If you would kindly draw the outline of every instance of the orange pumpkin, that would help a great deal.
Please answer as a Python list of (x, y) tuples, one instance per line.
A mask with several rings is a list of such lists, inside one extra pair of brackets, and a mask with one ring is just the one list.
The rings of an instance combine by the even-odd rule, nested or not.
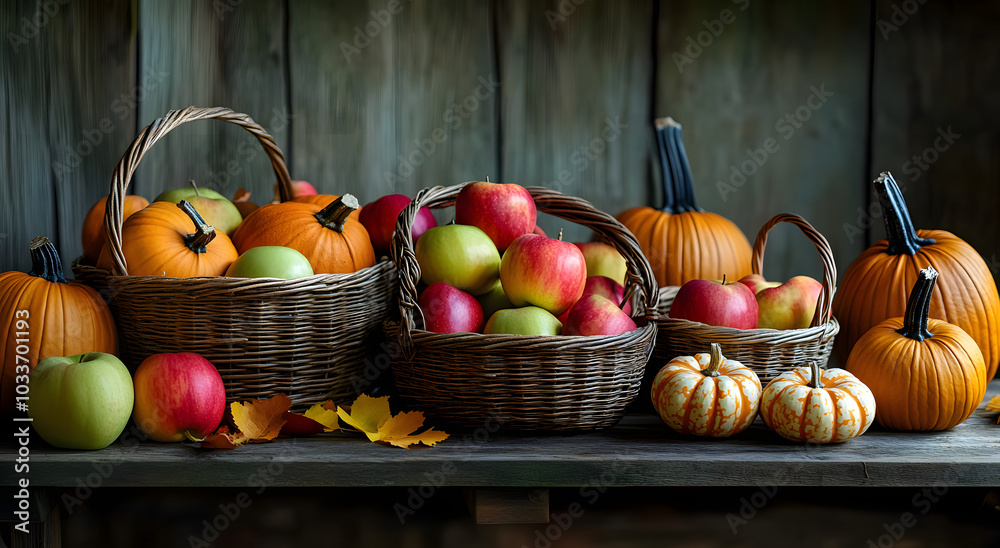
[(733, 222), (719, 215), (704, 211), (696, 205), (690, 168), (683, 143), (681, 126), (669, 118), (656, 120), (656, 133), (662, 168), (665, 205), (659, 210), (646, 206), (629, 209), (618, 215), (617, 219), (633, 233), (652, 268), (659, 286), (679, 286), (693, 279), (720, 279), (724, 277), (735, 280), (750, 274), (752, 249), (745, 235)]
[[(238, 256), (236, 249), (226, 234), (207, 224), (190, 203), (184, 200), (177, 204), (170, 202), (155, 202), (135, 214), (124, 222), (121, 229), (122, 247), (128, 275), (135, 276), (160, 276), (176, 278), (223, 276), (228, 268)], [(110, 247), (106, 245), (97, 266), (110, 271), (113, 267)]]
[(751, 425), (757, 414), (762, 388), (758, 377), (753, 371), (737, 361), (724, 359), (719, 344), (711, 343), (710, 352), (674, 358), (657, 373), (653, 382), (651, 395), (654, 406), (665, 423), (679, 433), (716, 437), (726, 437), (743, 431)]
[(912, 431), (945, 430), (960, 424), (972, 414), (982, 401), (987, 387), (986, 367), (982, 353), (974, 340), (959, 327), (941, 320), (929, 319), (932, 292), (939, 275), (932, 266), (921, 271), (908, 300), (905, 316), (883, 321), (860, 338), (850, 354), (846, 367), (872, 390), (878, 407), (876, 418), (880, 425), (890, 429)]
[(764, 388), (760, 408), (761, 417), (770, 428), (786, 439), (802, 442), (827, 443), (841, 442), (863, 434), (872, 424), (876, 410), (876, 402), (870, 390), (852, 374), (842, 369), (837, 368), (822, 370), (815, 361), (808, 367), (799, 367), (783, 373), (774, 379)]
[(40, 360), (53, 356), (67, 356), (91, 352), (117, 353), (117, 336), (114, 321), (108, 305), (95, 290), (79, 282), (65, 280), (61, 260), (53, 244), (45, 237), (36, 237), (31, 243), (32, 271), (27, 274), (17, 271), (0, 274), (0, 354), (3, 358), (3, 371), (0, 380), (0, 414), (9, 415), (13, 413), (17, 386), (20, 375), (27, 375)]
[(930, 305), (929, 315), (960, 327), (977, 342), (987, 364), (987, 378), (993, 378), (1000, 363), (1000, 297), (989, 267), (974, 248), (953, 234), (942, 230), (915, 230), (898, 186), (890, 174), (885, 172), (873, 183), (881, 205), (888, 239), (878, 241), (856, 258), (846, 271), (833, 301), (833, 312), (842, 325), (841, 331), (835, 341), (835, 350), (841, 362), (845, 362), (856, 342), (869, 330), (886, 319), (904, 315), (909, 294), (921, 269), (932, 266), (942, 274), (942, 280), (934, 286), (935, 296)]
[(376, 265), (376, 258), (367, 231), (357, 219), (355, 212), (360, 206), (354, 195), (346, 194), (325, 206), (294, 201), (262, 206), (248, 216), (233, 234), (233, 240), (240, 253), (257, 246), (283, 246), (295, 249), (308, 258), (316, 274), (327, 273), (349, 273)]
[[(102, 248), (107, 240), (104, 226), (107, 197), (103, 197), (88, 212), (84, 220), (82, 228), (82, 236), (83, 254), (86, 262), (93, 265), (98, 261)], [(134, 213), (150, 205), (147, 199), (137, 195), (126, 195), (123, 202), (123, 219), (127, 219)]]
[[(307, 195), (295, 197), (290, 201), (295, 202), (313, 204), (322, 207), (326, 207), (335, 201), (340, 196), (325, 194), (316, 194), (314, 195)], [(359, 206), (356, 211), (352, 211), (350, 217), (360, 222), (360, 213), (363, 208)]]

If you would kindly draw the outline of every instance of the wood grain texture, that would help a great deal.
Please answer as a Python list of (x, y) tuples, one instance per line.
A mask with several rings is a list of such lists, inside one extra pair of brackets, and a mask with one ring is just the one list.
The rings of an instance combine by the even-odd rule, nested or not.
[[(422, 485), (434, 476), (435, 485), (478, 487), (643, 486), (747, 486), (770, 485), (826, 486), (1000, 486), (996, 452), (998, 431), (996, 412), (988, 415), (982, 407), (964, 423), (949, 431), (932, 433), (892, 432), (874, 429), (843, 444), (816, 446), (789, 443), (767, 428), (760, 419), (746, 432), (728, 439), (699, 439), (676, 435), (655, 416), (629, 415), (620, 425), (607, 431), (573, 436), (528, 436), (496, 432), (494, 427), (456, 433), (430, 450), (405, 450), (380, 446), (356, 435), (336, 434), (319, 438), (295, 438), (241, 447), (231, 451), (207, 451), (190, 444), (141, 443), (131, 426), (120, 440), (104, 450), (91, 452), (57, 450), (38, 446), (31, 450), (31, 485), (74, 487), (80, 479), (102, 472), (101, 486), (256, 486), (361, 486)], [(12, 486), (14, 451), (5, 451), (0, 459), (0, 485)], [(1000, 392), (1000, 379), (991, 382), (985, 400)]]
[[(627, 208), (649, 202), (649, 157), (654, 147), (651, 108), (653, 3), (647, 0), (626, 3), (510, 0), (498, 3), (499, 69), (502, 87), (501, 129), (504, 143), (500, 158), (503, 182), (544, 186), (586, 199), (613, 216)], [(553, 236), (563, 227), (568, 241), (589, 240), (590, 230), (545, 217), (539, 224)]]
[[(1000, 225), (994, 220), (1000, 197), (1000, 137), (995, 122), (1000, 113), (1000, 97), (994, 92), (1000, 84), (1000, 41), (995, 40), (995, 23), (1000, 15), (1000, 6), (996, 2), (973, 1), (957, 4), (928, 2), (919, 4), (881, 0), (877, 4), (877, 26), (875, 35), (873, 173), (890, 170), (901, 187), (916, 228), (947, 230), (966, 240), (988, 261), (995, 279), (1000, 279)], [(886, 237), (874, 193), (868, 199), (873, 206), (871, 242)]]
[(477, 524), (538, 523), (549, 523), (549, 489), (513, 488), (475, 488), (470, 490), (470, 510)]
[(489, 4), (485, 2), (446, 3), (400, 0), (343, 3), (300, 1), (290, 3), (290, 43), (292, 103), (295, 115), (292, 177), (310, 180), (322, 193), (354, 193), (364, 203), (386, 194), (399, 193), (412, 196), (423, 187), (452, 184), (496, 174), (494, 105), (497, 98), (490, 38)]
[[(286, 148), (294, 117), (287, 104), (285, 38), (285, 3), (281, 0), (255, 0), (204, 2), (189, 0), (174, 2), (143, 0), (139, 4), (140, 45), (140, 82), (148, 76), (153, 83), (142, 97), (138, 123), (142, 128), (171, 110), (194, 106), (223, 106), (249, 115), (273, 136), (280, 147)], [(138, 168), (131, 190), (152, 200), (162, 191), (185, 186), (190, 179), (231, 199), (240, 186), (252, 192), (252, 202), (267, 203), (273, 199), (275, 178), (265, 153), (246, 131), (222, 122), (204, 122), (183, 127), (155, 147)]]
[[(864, 202), (866, 115), (869, 56), (869, 4), (859, 0), (833, 3), (767, 2), (716, 0), (707, 2), (690, 1), (662, 3), (659, 21), (655, 115), (672, 117), (682, 124), (700, 207), (732, 219), (752, 242), (762, 223), (780, 212), (801, 214), (829, 239), (841, 270), (865, 247), (864, 238), (846, 239), (841, 225), (854, 219), (857, 205)], [(768, 242), (764, 273), (768, 279), (783, 280), (798, 274), (821, 276), (820, 262), (807, 241), (791, 227), (776, 230)]]

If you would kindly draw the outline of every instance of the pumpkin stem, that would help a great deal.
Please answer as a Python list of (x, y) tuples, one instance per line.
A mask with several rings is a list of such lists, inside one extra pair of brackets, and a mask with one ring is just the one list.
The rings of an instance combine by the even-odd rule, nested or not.
[(701, 371), (702, 374), (706, 376), (716, 377), (719, 375), (718, 370), (724, 359), (722, 354), (721, 347), (718, 343), (711, 343), (710, 348), (710, 362), (707, 368)]
[(195, 253), (207, 253), (207, 246), (216, 236), (215, 228), (207, 223), (191, 204), (185, 200), (182, 200), (176, 205), (190, 217), (195, 226), (196, 232), (192, 234), (188, 234), (184, 236), (184, 244)]
[(29, 273), (29, 275), (42, 278), (53, 283), (67, 283), (63, 271), (61, 259), (52, 242), (46, 236), (38, 236), (30, 242), (29, 247), (32, 263), (32, 269)]
[(904, 336), (917, 341), (921, 341), (933, 337), (928, 329), (929, 309), (932, 293), (939, 274), (931, 265), (921, 271), (908, 299), (904, 317), (904, 326), (896, 331)]
[(682, 137), (682, 126), (669, 117), (654, 120), (657, 142), (662, 169), (664, 204), (662, 211), (671, 214), (704, 211), (696, 205), (694, 194), (693, 179)]
[(356, 198), (350, 194), (345, 194), (338, 198), (319, 212), (315, 214), (315, 218), (326, 228), (339, 232), (343, 232), (344, 228), (344, 224), (351, 213), (359, 208), (359, 204)]
[(809, 365), (810, 370), (811, 374), (811, 379), (808, 385), (810, 388), (817, 389), (824, 387), (822, 380), (822, 370), (819, 366), (818, 362), (812, 360)]
[(888, 243), (886, 253), (892, 255), (907, 254), (912, 256), (922, 247), (936, 242), (932, 239), (918, 237), (899, 187), (890, 172), (882, 172), (874, 182), (876, 194), (882, 209)]

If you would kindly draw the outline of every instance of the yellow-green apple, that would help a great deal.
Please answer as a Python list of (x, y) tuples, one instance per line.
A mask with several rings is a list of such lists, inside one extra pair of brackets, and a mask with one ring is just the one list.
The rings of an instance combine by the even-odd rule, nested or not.
[(758, 317), (758, 306), (754, 294), (747, 285), (737, 282), (728, 283), (709, 280), (695, 279), (687, 282), (680, 287), (671, 306), (669, 316), (704, 323), (708, 325), (728, 327), (739, 329), (753, 329), (757, 327)]
[(144, 434), (154, 441), (167, 442), (202, 439), (216, 430), (222, 420), (226, 405), (225, 389), (222, 378), (214, 365), (202, 356), (194, 353), (161, 353), (147, 357), (136, 370), (133, 378), (135, 401), (132, 416), (134, 422)]
[(478, 297), (483, 310), (484, 318), (490, 318), (496, 312), (503, 309), (514, 308), (514, 306), (506, 296), (503, 290), (502, 284), (498, 278), (491, 289)]
[[(625, 288), (617, 282), (605, 276), (588, 276), (586, 280), (581, 300), (587, 296), (593, 294), (600, 295), (619, 305), (624, 299)], [(626, 302), (622, 310), (629, 317), (631, 313), (631, 304)], [(565, 324), (569, 310), (559, 316), (560, 321)]]
[(191, 186), (166, 191), (157, 196), (154, 201), (161, 201), (178, 203), (182, 200), (188, 201), (208, 223), (228, 236), (232, 234), (242, 221), (243, 217), (235, 204), (214, 190), (203, 188), (199, 188), (191, 181)]
[[(306, 196), (317, 195), (318, 193), (314, 186), (305, 181), (291, 181), (291, 183), (293, 194), (292, 198)], [(273, 185), (274, 191), (274, 202), (280, 202), (280, 195), (278, 185)]]
[(45, 441), (54, 446), (69, 449), (93, 450), (105, 448), (120, 435), (127, 423), (133, 407), (133, 388), (131, 374), (118, 358), (110, 354), (94, 352), (66, 357), (50, 357), (39, 362), (30, 374), (30, 400), (28, 412), (35, 430)]
[(465, 185), (458, 194), (455, 205), (455, 219), (458, 224), (477, 226), (487, 234), (500, 252), (504, 252), (517, 237), (534, 232), (536, 225), (537, 211), (533, 198), (528, 190), (518, 184), (501, 184), (486, 182), (473, 182)]
[(531, 336), (559, 336), (562, 326), (561, 322), (547, 310), (534, 306), (525, 307), (500, 310), (492, 315), (483, 330), (484, 334), (507, 334)]
[(566, 319), (563, 323), (562, 335), (571, 335), (588, 336), (599, 335), (612, 336), (634, 331), (637, 327), (633, 320), (613, 302), (605, 297), (597, 294), (591, 294), (583, 297), (569, 310)]
[(314, 275), (313, 270), (309, 261), (301, 252), (291, 248), (280, 246), (260, 246), (247, 250), (234, 261), (226, 271), (225, 276), (229, 277), (252, 278), (271, 278), (292, 279)]
[[(382, 197), (364, 206), (360, 211), (359, 220), (368, 231), (375, 253), (379, 256), (388, 254), (390, 242), (394, 233), (398, 217), (405, 207), (410, 204), (411, 198), (401, 194), (390, 194)], [(414, 244), (426, 230), (437, 226), (437, 222), (430, 210), (425, 207), (420, 207), (411, 227), (412, 240)]]
[(524, 234), (513, 241), (503, 256), (500, 266), (500, 278), (505, 294), (515, 306), (534, 305), (545, 309), (557, 316), (569, 309), (582, 295), (586, 281), (586, 264), (582, 253), (579, 248), (571, 243), (534, 234)]
[(574, 245), (580, 248), (585, 258), (587, 270), (587, 276), (605, 276), (621, 284), (625, 283), (627, 268), (626, 261), (614, 247), (602, 242), (579, 242)]
[(421, 280), (428, 285), (438, 282), (446, 283), (474, 295), (480, 295), (487, 292), (492, 288), (499, 276), (500, 256), (491, 239), (479, 228), (466, 225), (454, 224), (431, 228), (425, 231), (417, 241), (415, 247), (415, 255), (421, 270)]
[(768, 282), (761, 276), (754, 274), (743, 278), (739, 281), (754, 290), (758, 307), (758, 327), (773, 329), (804, 329), (810, 327), (822, 288), (822, 284), (813, 278), (806, 276), (796, 276), (784, 283)]
[(478, 300), (470, 294), (445, 283), (438, 282), (430, 285), (424, 289), (418, 300), (418, 304), (424, 319), (424, 329), (430, 331), (438, 333), (479, 332), (483, 326), (484, 317), (483, 310)]

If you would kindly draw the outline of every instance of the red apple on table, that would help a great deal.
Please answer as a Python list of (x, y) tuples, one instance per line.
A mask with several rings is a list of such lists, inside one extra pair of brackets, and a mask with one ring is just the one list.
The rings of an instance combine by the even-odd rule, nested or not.
[(585, 258), (588, 276), (605, 276), (620, 283), (625, 283), (627, 268), (626, 261), (614, 247), (602, 242), (579, 242), (574, 244), (581, 249)]
[(822, 284), (809, 276), (796, 276), (784, 283), (768, 282), (760, 275), (754, 274), (739, 280), (755, 292), (758, 306), (758, 328), (780, 329), (804, 329), (810, 327), (822, 288)]
[(582, 297), (568, 312), (562, 328), (562, 335), (573, 335), (588, 336), (599, 335), (612, 336), (630, 332), (635, 330), (637, 326), (631, 318), (625, 312), (618, 308), (618, 304), (598, 294), (592, 294)]
[(707, 280), (696, 279), (689, 281), (680, 287), (671, 306), (669, 316), (704, 323), (708, 325), (745, 329), (753, 329), (757, 327), (758, 317), (758, 308), (757, 301), (753, 293), (747, 285), (737, 282), (730, 283)]
[[(390, 242), (396, 226), (398, 217), (403, 210), (412, 200), (407, 196), (400, 194), (390, 194), (382, 197), (364, 206), (360, 211), (359, 220), (368, 232), (377, 256), (388, 255)], [(412, 241), (415, 243), (426, 230), (437, 226), (437, 222), (430, 210), (422, 206), (418, 211), (411, 228)]]
[(513, 241), (503, 256), (500, 265), (500, 278), (505, 294), (515, 306), (535, 305), (542, 308), (557, 316), (566, 311), (582, 296), (586, 281), (586, 266), (582, 251), (571, 243), (532, 234), (524, 234)]
[(475, 332), (481, 331), (484, 320), (483, 310), (478, 300), (470, 294), (444, 283), (439, 282), (429, 285), (421, 294), (418, 303), (424, 319), (424, 329), (438, 333)]
[[(593, 294), (602, 296), (615, 303), (616, 305), (621, 303), (624, 298), (625, 289), (621, 284), (605, 276), (588, 276), (586, 280), (581, 300), (587, 296)], [(627, 316), (631, 316), (631, 304), (626, 302), (623, 311)], [(569, 310), (559, 317), (560, 321), (565, 323)]]
[(503, 253), (518, 236), (532, 233), (536, 227), (537, 210), (533, 198), (528, 190), (518, 184), (501, 184), (486, 182), (473, 182), (465, 185), (458, 194), (455, 205), (455, 219), (458, 224), (475, 226), (483, 230), (491, 238), (499, 252)]
[(195, 353), (162, 353), (150, 356), (143, 361), (136, 370), (133, 379), (135, 398), (132, 415), (133, 420), (142, 432), (154, 441), (171, 442), (202, 439), (216, 430), (222, 420), (226, 405), (225, 388), (221, 377), (215, 366), (205, 358)]

